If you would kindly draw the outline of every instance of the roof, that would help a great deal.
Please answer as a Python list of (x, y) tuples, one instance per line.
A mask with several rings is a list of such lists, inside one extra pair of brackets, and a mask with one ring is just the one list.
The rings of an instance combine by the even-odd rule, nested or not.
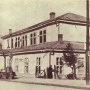
[(56, 18), (60, 19), (69, 20), (73, 21), (86, 22), (86, 17), (72, 13), (67, 13), (59, 17)]
[[(55, 18), (55, 19), (50, 20), (52, 19), (50, 19), (37, 24), (26, 28), (12, 33), (11, 35), (14, 36), (22, 34), (29, 32), (31, 32), (35, 30), (37, 30), (44, 27), (51, 25), (56, 24), (56, 20), (57, 21), (60, 23), (72, 24), (77, 25), (86, 25), (86, 18), (83, 16), (71, 13), (67, 13), (65, 14), (60, 16)], [(0, 38), (5, 39), (10, 37), (10, 34), (8, 34), (3, 36)]]
[(61, 42), (55, 41), (53, 42), (48, 42), (41, 44), (28, 46), (14, 49), (11, 49), (10, 51), (7, 49), (8, 50), (4, 50), (4, 53), (8, 54), (10, 52), (15, 54), (16, 52), (16, 54), (21, 53), (31, 52), (36, 51), (41, 51), (39, 50), (44, 51), (48, 51), (46, 50), (52, 51), (50, 50), (57, 51), (63, 51), (63, 50), (69, 42), (70, 43), (72, 44), (75, 51), (79, 50), (80, 51), (84, 51), (84, 43), (82, 42), (75, 42), (67, 41)]

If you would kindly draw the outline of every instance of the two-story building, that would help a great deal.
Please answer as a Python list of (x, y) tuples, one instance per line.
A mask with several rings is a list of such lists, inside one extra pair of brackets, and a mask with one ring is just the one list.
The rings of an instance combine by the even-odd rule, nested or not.
[[(21, 73), (26, 75), (26, 74), (35, 76), (35, 71), (37, 67), (39, 71), (40, 74), (40, 70), (46, 70), (47, 67), (49, 67), (49, 65), (52, 65), (54, 69), (54, 66), (56, 66), (59, 73), (65, 75), (71, 72), (69, 68), (66, 66), (65, 65), (62, 69), (62, 72), (60, 72), (61, 61), (63, 56), (63, 50), (69, 42), (70, 43), (73, 45), (76, 54), (77, 52), (79, 60), (78, 64), (83, 63), (84, 65), (84, 67), (79, 68), (77, 71), (77, 76), (79, 76), (84, 77), (85, 75), (85, 43), (83, 42), (78, 42), (71, 40), (73, 41), (67, 40), (69, 41), (64, 40), (64, 36), (65, 37), (63, 33), (61, 33), (61, 29), (62, 31), (64, 26), (65, 28), (66, 26), (67, 30), (71, 28), (72, 29), (76, 27), (74, 26), (80, 27), (85, 26), (86, 20), (86, 18), (82, 16), (70, 13), (65, 14), (58, 17), (55, 17), (55, 13), (53, 12), (51, 12), (50, 15), (50, 19), (37, 24), (26, 28), (15, 32), (12, 32), (12, 29), (9, 30), (9, 34), (5, 35), (1, 37), (2, 41), (2, 48), (3, 48), (0, 52), (0, 68), (3, 68), (10, 65), (10, 57), (12, 58), (12, 62), (13, 72), (14, 70), (17, 74)], [(67, 34), (68, 35), (69, 31)]]

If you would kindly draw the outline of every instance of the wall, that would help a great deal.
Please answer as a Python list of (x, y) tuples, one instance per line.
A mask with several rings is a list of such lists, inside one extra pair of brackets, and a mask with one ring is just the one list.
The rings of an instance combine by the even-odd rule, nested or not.
[(0, 69), (4, 69), (4, 57), (2, 56), (0, 56)]
[[(56, 25), (50, 25), (52, 26), (48, 26), (43, 28), (29, 33), (24, 33), (26, 34), (19, 35), (19, 37), (23, 38), (22, 37), (23, 35), (27, 35), (27, 46), (30, 46), (30, 34), (35, 32), (36, 34), (36, 44), (39, 44), (39, 32), (43, 30), (46, 30), (46, 42), (57, 41), (58, 39), (58, 34)], [(7, 39), (4, 39), (3, 41), (4, 47), (2, 48), (7, 49), (8, 46)], [(18, 37), (18, 36), (14, 36), (15, 37), (12, 37), (14, 42), (13, 44), (15, 49), (15, 38)], [(11, 38), (9, 38), (9, 45), (11, 48)], [(53, 37), (55, 38), (52, 38)]]
[[(63, 34), (63, 40), (68, 41), (76, 41), (83, 42), (84, 41), (85, 42), (86, 38), (85, 34), (86, 36), (86, 31), (85, 26), (83, 26), (73, 25), (60, 23), (60, 27), (59, 31), (60, 29), (60, 34)], [(29, 47), (30, 43), (30, 33), (36, 32), (36, 39), (37, 37), (36, 42), (38, 45), (39, 43), (39, 32), (42, 30), (46, 30), (47, 36), (46, 35), (46, 40), (47, 42), (56, 41), (58, 40), (58, 25), (56, 28), (56, 23), (55, 25), (51, 25), (38, 30), (28, 33), (22, 34), (25, 35), (27, 35), (27, 44)], [(4, 48), (6, 49), (8, 45), (7, 46), (7, 41), (5, 38), (4, 43)], [(15, 42), (15, 37), (18, 37), (16, 36), (15, 36), (14, 38), (13, 36), (14, 42)], [(10, 41), (11, 43), (10, 39), (9, 41), (10, 47), (11, 45)], [(21, 37), (23, 35), (18, 35)]]
[[(37, 57), (40, 57), (41, 59), (41, 70), (47, 69), (45, 68), (48, 67), (49, 63), (48, 60), (48, 56), (49, 56), (47, 52), (47, 54), (43, 53), (41, 54), (33, 54), (21, 55), (13, 56), (13, 61), (12, 64), (14, 72), (15, 70), (15, 59), (18, 58), (19, 62), (19, 68), (17, 69), (19, 69), (18, 73), (24, 73), (24, 64), (25, 58), (28, 58), (29, 62), (29, 73), (31, 74), (35, 74), (36, 60)], [(21, 59), (23, 60), (20, 60)]]

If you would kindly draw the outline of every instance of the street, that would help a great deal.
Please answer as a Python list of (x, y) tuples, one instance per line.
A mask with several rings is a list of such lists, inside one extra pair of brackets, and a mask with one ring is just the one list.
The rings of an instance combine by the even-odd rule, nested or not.
[(54, 89), (59, 90), (83, 90), (81, 89), (68, 88), (60, 87), (50, 86), (38, 85), (30, 84), (20, 83), (12, 82), (4, 81), (0, 81), (0, 90), (56, 90)]

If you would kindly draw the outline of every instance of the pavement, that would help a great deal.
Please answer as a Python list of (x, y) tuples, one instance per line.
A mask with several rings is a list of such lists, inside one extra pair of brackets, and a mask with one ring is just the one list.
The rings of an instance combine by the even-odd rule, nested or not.
[(70, 88), (81, 89), (86, 90), (90, 90), (90, 85), (86, 85), (86, 81), (84, 80), (71, 80), (65, 79), (67, 80), (57, 79), (52, 79), (38, 78), (26, 76), (17, 76), (17, 79), (11, 79), (6, 81), (21, 83), (32, 84), (42, 85), (53, 86), (61, 87)]

